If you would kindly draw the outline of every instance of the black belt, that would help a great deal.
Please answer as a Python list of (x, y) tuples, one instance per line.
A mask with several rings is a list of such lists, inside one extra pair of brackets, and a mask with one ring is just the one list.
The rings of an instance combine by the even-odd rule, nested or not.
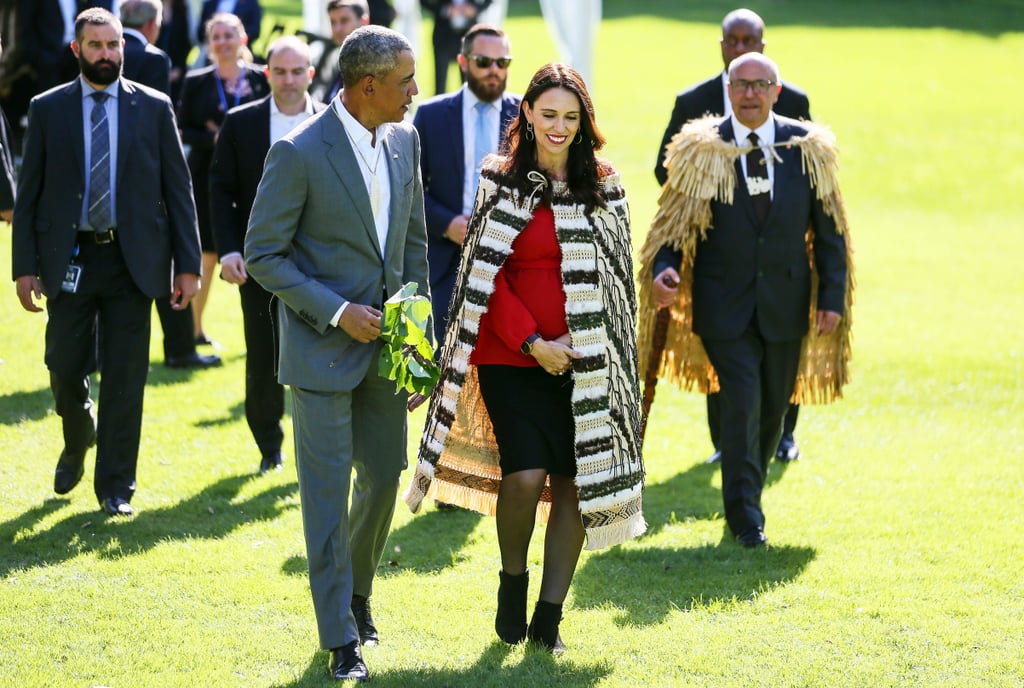
[(115, 228), (109, 228), (105, 230), (91, 231), (78, 231), (79, 241), (86, 241), (101, 245), (113, 243), (116, 239), (116, 232)]

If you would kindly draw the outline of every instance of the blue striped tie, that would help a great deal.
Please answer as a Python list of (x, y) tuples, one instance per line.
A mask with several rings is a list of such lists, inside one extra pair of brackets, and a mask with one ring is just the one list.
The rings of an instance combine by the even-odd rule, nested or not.
[(94, 101), (91, 117), (91, 164), (89, 184), (89, 199), (88, 220), (94, 231), (104, 231), (110, 228), (112, 221), (110, 187), (110, 145), (108, 120), (104, 103), (109, 94), (98, 91), (92, 94)]

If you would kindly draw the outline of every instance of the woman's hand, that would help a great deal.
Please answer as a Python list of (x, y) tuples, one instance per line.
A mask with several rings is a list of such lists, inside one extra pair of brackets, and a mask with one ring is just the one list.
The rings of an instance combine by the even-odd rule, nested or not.
[(552, 375), (559, 375), (571, 371), (573, 359), (581, 359), (584, 355), (570, 346), (568, 340), (569, 335), (567, 334), (555, 340), (550, 341), (542, 339), (538, 339), (534, 342), (531, 354), (546, 372)]

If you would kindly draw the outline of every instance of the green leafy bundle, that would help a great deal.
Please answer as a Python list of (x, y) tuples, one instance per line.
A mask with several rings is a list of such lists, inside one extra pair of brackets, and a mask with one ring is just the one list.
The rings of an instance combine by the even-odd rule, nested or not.
[(418, 393), (428, 397), (439, 378), (440, 368), (434, 361), (434, 349), (427, 333), (430, 326), (431, 304), (427, 298), (416, 293), (418, 286), (414, 281), (405, 285), (385, 302), (381, 326), (381, 338), (385, 344), (381, 351), (378, 370), (380, 375), (396, 382), (396, 392), (404, 388), (411, 393)]

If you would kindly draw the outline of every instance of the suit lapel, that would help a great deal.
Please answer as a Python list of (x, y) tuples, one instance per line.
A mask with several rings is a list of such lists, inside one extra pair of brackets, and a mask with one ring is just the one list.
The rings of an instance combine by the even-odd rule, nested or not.
[[(133, 145), (135, 134), (139, 130), (138, 121), (138, 92), (122, 78), (119, 82), (120, 92), (118, 96), (118, 125), (116, 189), (124, 189), (122, 182)], [(118, 193), (118, 198), (125, 198), (124, 194)]]
[(84, 113), (81, 83), (79, 79), (75, 79), (64, 91), (68, 99), (68, 106), (73, 113), (77, 113), (74, 126), (68, 128), (67, 134), (70, 138), (69, 145), (79, 178), (82, 180), (82, 188), (85, 189), (86, 181), (84, 155)]
[(321, 120), (324, 142), (327, 148), (327, 158), (338, 177), (361, 221), (368, 238), (379, 256), (381, 255), (368, 193), (353, 147), (338, 115), (332, 110), (325, 113)]
[(441, 129), (445, 136), (449, 137), (448, 148), (451, 152), (453, 169), (457, 170), (459, 181), (465, 178), (465, 150), (463, 133), (463, 93), (461, 89), (449, 102), (449, 111), (448, 116), (450, 124)]
[(401, 148), (398, 144), (394, 127), (389, 127), (387, 133), (382, 139), (384, 161), (387, 165), (390, 189), (389, 226), (385, 244), (385, 264), (399, 243), (404, 241), (404, 235), (398, 238), (395, 234), (402, 234), (395, 229), (402, 224), (395, 220), (401, 220), (400, 215), (402, 211), (404, 180), (407, 179), (406, 166), (412, 163), (403, 157)]

